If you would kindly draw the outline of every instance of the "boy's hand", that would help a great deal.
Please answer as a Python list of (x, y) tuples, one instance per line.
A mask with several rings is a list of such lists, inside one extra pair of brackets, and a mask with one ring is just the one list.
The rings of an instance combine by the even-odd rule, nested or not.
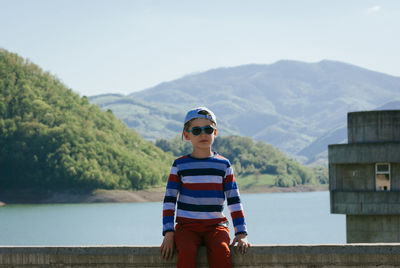
[(247, 240), (247, 235), (245, 234), (240, 234), (236, 235), (231, 245), (235, 247), (235, 251), (237, 254), (238, 249), (243, 254), (245, 254), (246, 253), (248, 248), (252, 246), (251, 245)]
[(172, 232), (166, 232), (161, 246), (160, 249), (161, 254), (164, 259), (172, 259), (174, 252), (174, 232), (170, 231)]

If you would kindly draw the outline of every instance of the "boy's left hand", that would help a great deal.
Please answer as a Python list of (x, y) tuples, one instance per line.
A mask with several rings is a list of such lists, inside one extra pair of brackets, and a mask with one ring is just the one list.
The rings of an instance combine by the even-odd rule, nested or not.
[(252, 246), (251, 245), (247, 240), (247, 235), (245, 234), (240, 234), (236, 235), (231, 245), (235, 247), (235, 251), (237, 254), (238, 249), (243, 254), (245, 254), (246, 253), (248, 248)]

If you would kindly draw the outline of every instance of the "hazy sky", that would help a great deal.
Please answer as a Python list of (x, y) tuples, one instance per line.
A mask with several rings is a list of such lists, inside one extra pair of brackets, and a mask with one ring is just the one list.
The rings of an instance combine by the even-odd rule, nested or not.
[(61, 79), (66, 85), (82, 95), (93, 95), (105, 93), (121, 93), (126, 94), (154, 86), (162, 82), (176, 79), (188, 74), (215, 68), (255, 63), (270, 64), (282, 59), (288, 59), (315, 62), (325, 59), (341, 61), (400, 77), (400, 1), (338, 0), (333, 1), (311, 0), (298, 1), (216, 0), (189, 1), (147, 0), (140, 1), (122, 0), (0, 0), (0, 47), (29, 59)]

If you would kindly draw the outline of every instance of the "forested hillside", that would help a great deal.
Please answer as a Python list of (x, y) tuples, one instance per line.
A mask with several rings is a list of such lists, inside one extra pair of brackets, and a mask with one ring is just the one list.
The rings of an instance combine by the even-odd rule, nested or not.
[[(271, 145), (261, 142), (254, 142), (251, 138), (236, 136), (216, 137), (213, 147), (213, 150), (228, 158), (234, 166), (234, 170), (240, 184), (244, 178), (251, 176), (257, 180), (258, 185), (272, 185), (280, 187), (287, 187), (308, 184), (328, 184), (327, 169), (321, 168), (314, 168), (306, 167), (295, 161), (288, 158), (281, 152)], [(177, 136), (172, 140), (160, 139), (156, 141), (156, 145), (167, 152), (171, 152), (176, 157), (191, 153), (191, 144), (188, 142), (183, 142), (179, 136)], [(264, 178), (266, 181), (262, 181)]]
[(112, 111), (102, 111), (97, 105), (91, 105), (86, 97), (81, 97), (63, 84), (60, 80), (48, 73), (43, 71), (36, 65), (6, 50), (0, 49), (0, 189), (38, 188), (43, 189), (66, 189), (75, 188), (91, 190), (100, 188), (109, 189), (142, 189), (150, 186), (159, 185), (167, 178), (172, 157), (141, 137), (134, 130), (128, 129), (124, 123), (113, 115)]

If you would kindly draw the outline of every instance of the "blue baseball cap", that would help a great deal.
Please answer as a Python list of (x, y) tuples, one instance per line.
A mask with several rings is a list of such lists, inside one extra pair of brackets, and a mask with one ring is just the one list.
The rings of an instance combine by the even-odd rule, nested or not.
[[(193, 119), (201, 118), (208, 119), (214, 123), (217, 124), (216, 117), (212, 111), (205, 107), (198, 107), (188, 111), (185, 118), (184, 123), (185, 124), (189, 121)], [(209, 114), (207, 114), (201, 111), (204, 111), (208, 113)]]

